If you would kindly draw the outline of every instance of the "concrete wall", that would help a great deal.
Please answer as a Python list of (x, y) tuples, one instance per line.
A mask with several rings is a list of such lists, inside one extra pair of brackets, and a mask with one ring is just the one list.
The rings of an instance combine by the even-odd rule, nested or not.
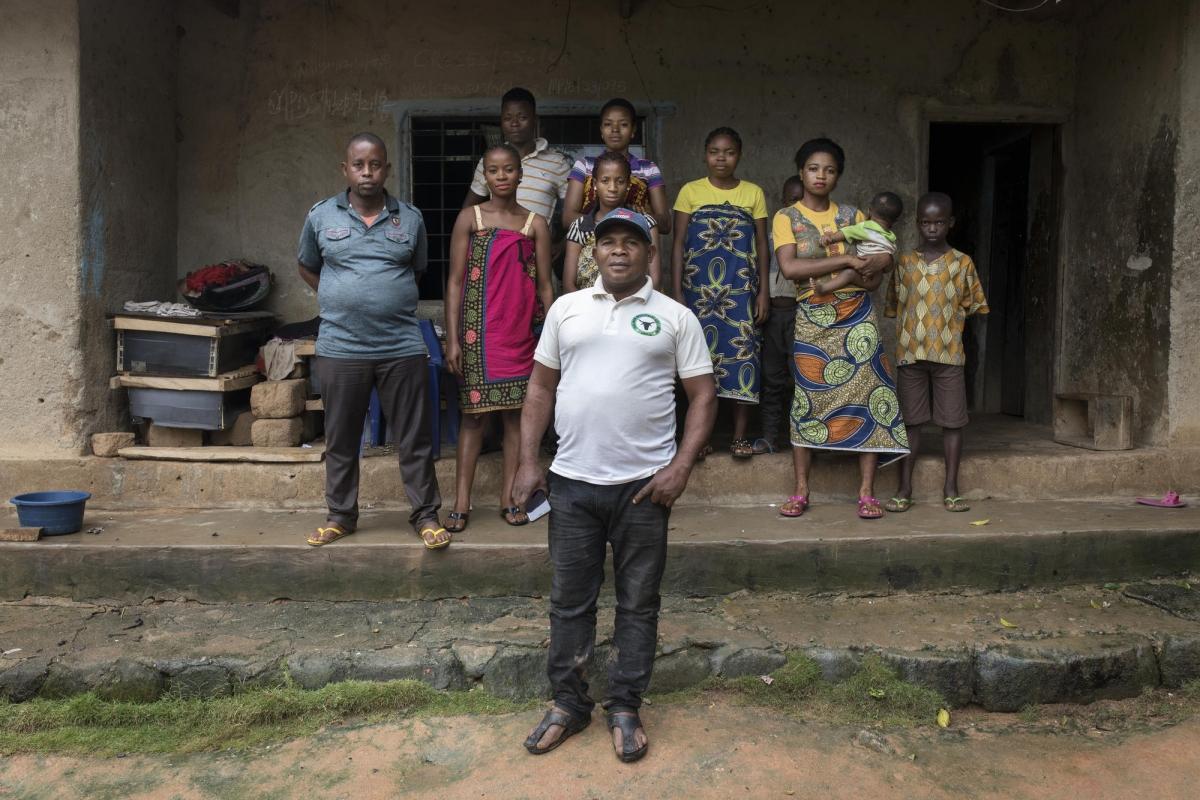
[[(702, 142), (708, 129), (732, 123), (747, 143), (740, 175), (763, 185), (773, 199), (785, 177), (795, 172), (790, 159), (803, 139), (824, 134), (838, 139), (848, 151), (848, 170), (837, 197), (860, 204), (880, 187), (898, 190), (911, 207), (923, 179), (924, 122), (929, 118), (957, 118), (962, 112), (1012, 118), (1016, 108), (1066, 116), (1074, 81), (1074, 36), (1070, 18), (1003, 14), (978, 3), (879, 3), (856, 7), (854, 31), (828, 21), (812, 36), (815, 5), (772, 3), (739, 13), (638, 1), (629, 24), (622, 26), (616, 2), (573, 4), (565, 51), (563, 45), (565, 4), (543, 0), (528, 2), (506, 37), (475, 2), (379, 4), (370, 0), (296, 3), (279, 0), (243, 0), (237, 19), (204, 2), (181, 6), (179, 271), (236, 255), (270, 264), (280, 279), (271, 303), (288, 320), (313, 316), (316, 301), (295, 276), (295, 242), (308, 206), (344, 186), (337, 168), (345, 138), (358, 129), (371, 129), (396, 142), (396, 121), (389, 109), (407, 103), (484, 97), (494, 109), (501, 93), (512, 85), (526, 85), (544, 102), (581, 101), (597, 108), (608, 96), (623, 95), (640, 104), (674, 104), (655, 153), (673, 194), (683, 182), (703, 175)], [(916, 41), (937, 42), (931, 47), (907, 46)]]
[(0, 221), (6, 245), (0, 249), (0, 384), (4, 387), (0, 413), (0, 453), (68, 455), (83, 451), (89, 433), (121, 425), (119, 399), (106, 388), (114, 366), (114, 340), (104, 315), (128, 299), (171, 297), (176, 258), (175, 67), (177, 61), (172, 5), (146, 0), (56, 0), (49, 2), (18, 0), (0, 5), (0, 173)]
[(0, 173), (0, 228), (4, 233), (4, 246), (0, 248), (0, 409), (0, 450), (49, 455), (59, 449), (71, 450), (78, 443), (74, 409), (79, 398), (83, 366), (78, 356), (80, 256), (78, 157), (79, 147), (78, 29), (75, 0), (11, 0), (0, 5)]
[[(1061, 390), (1128, 394), (1134, 396), (1135, 434), (1138, 443), (1162, 443), (1168, 432), (1168, 371), (1172, 342), (1172, 282), (1176, 243), (1177, 184), (1186, 177), (1176, 171), (1180, 132), (1180, 66), (1185, 0), (1167, 0), (1154, 4), (1154, 14), (1133, 0), (1112, 0), (1080, 20), (1081, 43), (1074, 120), (1068, 131), (1063, 296), (1059, 380)], [(1195, 314), (1195, 303), (1190, 308), (1178, 308), (1176, 313)]]
[(528, 85), (544, 102), (598, 104), (613, 94), (672, 109), (653, 148), (671, 189), (703, 173), (700, 152), (703, 133), (721, 123), (737, 126), (747, 144), (741, 175), (776, 194), (797, 144), (814, 135), (831, 135), (846, 146), (849, 166), (838, 198), (859, 203), (879, 187), (897, 189), (910, 205), (923, 185), (926, 122), (933, 120), (1065, 120), (1065, 190), (1059, 389), (1130, 392), (1136, 399), (1139, 442), (1200, 441), (1200, 414), (1191, 407), (1200, 383), (1196, 344), (1198, 162), (1197, 10), (1184, 0), (1164, 0), (1151, 14), (1132, 0), (1108, 0), (1091, 10), (1076, 2), (1046, 14), (1005, 14), (978, 3), (869, 4), (857, 10), (855, 29), (813, 36), (815, 6), (765, 3), (739, 14), (645, 0), (623, 24), (616, 3), (574, 4), (564, 48), (564, 4), (535, 0), (520, 17), (520, 34), (503, 40), (475, 3), (449, 1), (442, 4), (260, 0), (166, 4), (143, 0), (13, 0), (0, 6), (0, 217), (9, 245), (0, 251), (2, 425), (5, 446), (78, 450), (90, 429), (115, 425), (121, 416), (103, 382), (112, 366), (112, 338), (101, 318), (127, 298), (171, 297), (173, 276), (211, 261), (240, 256), (269, 263), (280, 276), (273, 307), (289, 320), (313, 315), (316, 301), (294, 276), (295, 237), (308, 206), (342, 187), (337, 165), (346, 136), (365, 127), (398, 143), (396, 109), (406, 104), (495, 98), (512, 84)]
[(1179, 70), (1180, 82), (1179, 136), (1176, 159), (1177, 192), (1175, 212), (1173, 266), (1171, 285), (1171, 341), (1169, 383), (1170, 441), (1174, 444), (1200, 444), (1200, 352), (1200, 246), (1200, 3), (1193, 2), (1182, 26), (1183, 54)]
[(125, 423), (120, 394), (108, 390), (107, 380), (114, 370), (115, 338), (105, 314), (119, 309), (126, 300), (174, 299), (177, 216), (176, 130), (175, 126), (177, 54), (174, 4), (150, 0), (83, 0), (79, 5), (80, 51), (80, 140), (81, 228), (80, 342), (82, 375), (74, 412), (76, 429), (85, 434), (98, 430), (117, 430)]

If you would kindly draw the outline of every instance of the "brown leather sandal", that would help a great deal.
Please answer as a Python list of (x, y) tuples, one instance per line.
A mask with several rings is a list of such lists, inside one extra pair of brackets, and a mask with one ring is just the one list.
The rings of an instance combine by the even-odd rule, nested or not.
[[(555, 749), (573, 735), (587, 728), (591, 721), (591, 717), (578, 717), (553, 707), (545, 715), (539, 724), (524, 742), (524, 746), (529, 753), (535, 755), (542, 755)], [(538, 747), (539, 743), (549, 728), (555, 725), (562, 727), (562, 732), (552, 743), (545, 747)]]
[(621, 710), (607, 712), (607, 723), (611, 736), (612, 729), (620, 729), (622, 733), (622, 741), (621, 750), (617, 751), (614, 742), (614, 750), (619, 760), (625, 763), (630, 763), (640, 760), (648, 750), (648, 741), (640, 747), (633, 746), (636, 740), (636, 730), (644, 727), (637, 712), (630, 710)]

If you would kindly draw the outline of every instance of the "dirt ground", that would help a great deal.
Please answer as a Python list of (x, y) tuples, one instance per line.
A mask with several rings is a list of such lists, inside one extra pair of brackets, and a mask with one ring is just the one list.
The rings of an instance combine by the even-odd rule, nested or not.
[(800, 720), (707, 697), (676, 705), (647, 707), (643, 716), (653, 740), (649, 756), (639, 764), (621, 765), (613, 756), (599, 715), (591, 727), (552, 754), (534, 759), (519, 746), (538, 714), (412, 720), (328, 730), (316, 736), (250, 752), (174, 757), (83, 758), (62, 756), (20, 756), (0, 760), (0, 798), (28, 800), (188, 800), (192, 798), (354, 798), (631, 798), (925, 798), (1170, 799), (1195, 797), (1200, 771), (1200, 718), (1171, 727), (1136, 726), (1115, 731), (1084, 725), (1067, 732), (1013, 715), (957, 714), (950, 728), (879, 733), (855, 727)]

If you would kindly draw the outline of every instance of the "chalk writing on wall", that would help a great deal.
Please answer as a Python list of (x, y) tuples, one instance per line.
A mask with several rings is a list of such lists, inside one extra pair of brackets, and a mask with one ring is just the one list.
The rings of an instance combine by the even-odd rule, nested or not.
[(623, 95), (628, 87), (627, 81), (619, 80), (560, 79), (552, 78), (548, 82), (544, 95), (554, 97), (584, 97), (599, 96), (610, 97), (616, 95)]
[(495, 70), (499, 68), (526, 66), (547, 62), (552, 57), (547, 50), (527, 49), (501, 49), (477, 51), (460, 48), (451, 49), (420, 49), (413, 52), (412, 65), (419, 69), (452, 69)]
[(323, 118), (345, 118), (353, 114), (369, 114), (381, 112), (388, 99), (386, 92), (381, 89), (344, 88), (325, 86), (312, 90), (302, 91), (289, 85), (268, 93), (267, 110), (270, 115), (282, 117), (285, 122), (295, 122), (314, 117)]
[(325, 59), (309, 62), (303, 62), (296, 65), (289, 71), (291, 79), (298, 82), (334, 74), (349, 73), (360, 74), (386, 70), (389, 68), (389, 58), (383, 55), (378, 56), (352, 59)]

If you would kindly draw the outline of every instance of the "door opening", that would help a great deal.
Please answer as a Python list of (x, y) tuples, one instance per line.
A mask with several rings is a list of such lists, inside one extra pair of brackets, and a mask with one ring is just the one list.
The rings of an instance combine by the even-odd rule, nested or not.
[(1028, 421), (1043, 424), (1051, 421), (1057, 304), (1057, 249), (1060, 168), (1057, 126), (1045, 124), (957, 123), (930, 123), (928, 188), (952, 196), (957, 224), (949, 236), (949, 244), (973, 257), (990, 306), (990, 315), (968, 323), (964, 336), (968, 401), (973, 411), (1025, 417)]

